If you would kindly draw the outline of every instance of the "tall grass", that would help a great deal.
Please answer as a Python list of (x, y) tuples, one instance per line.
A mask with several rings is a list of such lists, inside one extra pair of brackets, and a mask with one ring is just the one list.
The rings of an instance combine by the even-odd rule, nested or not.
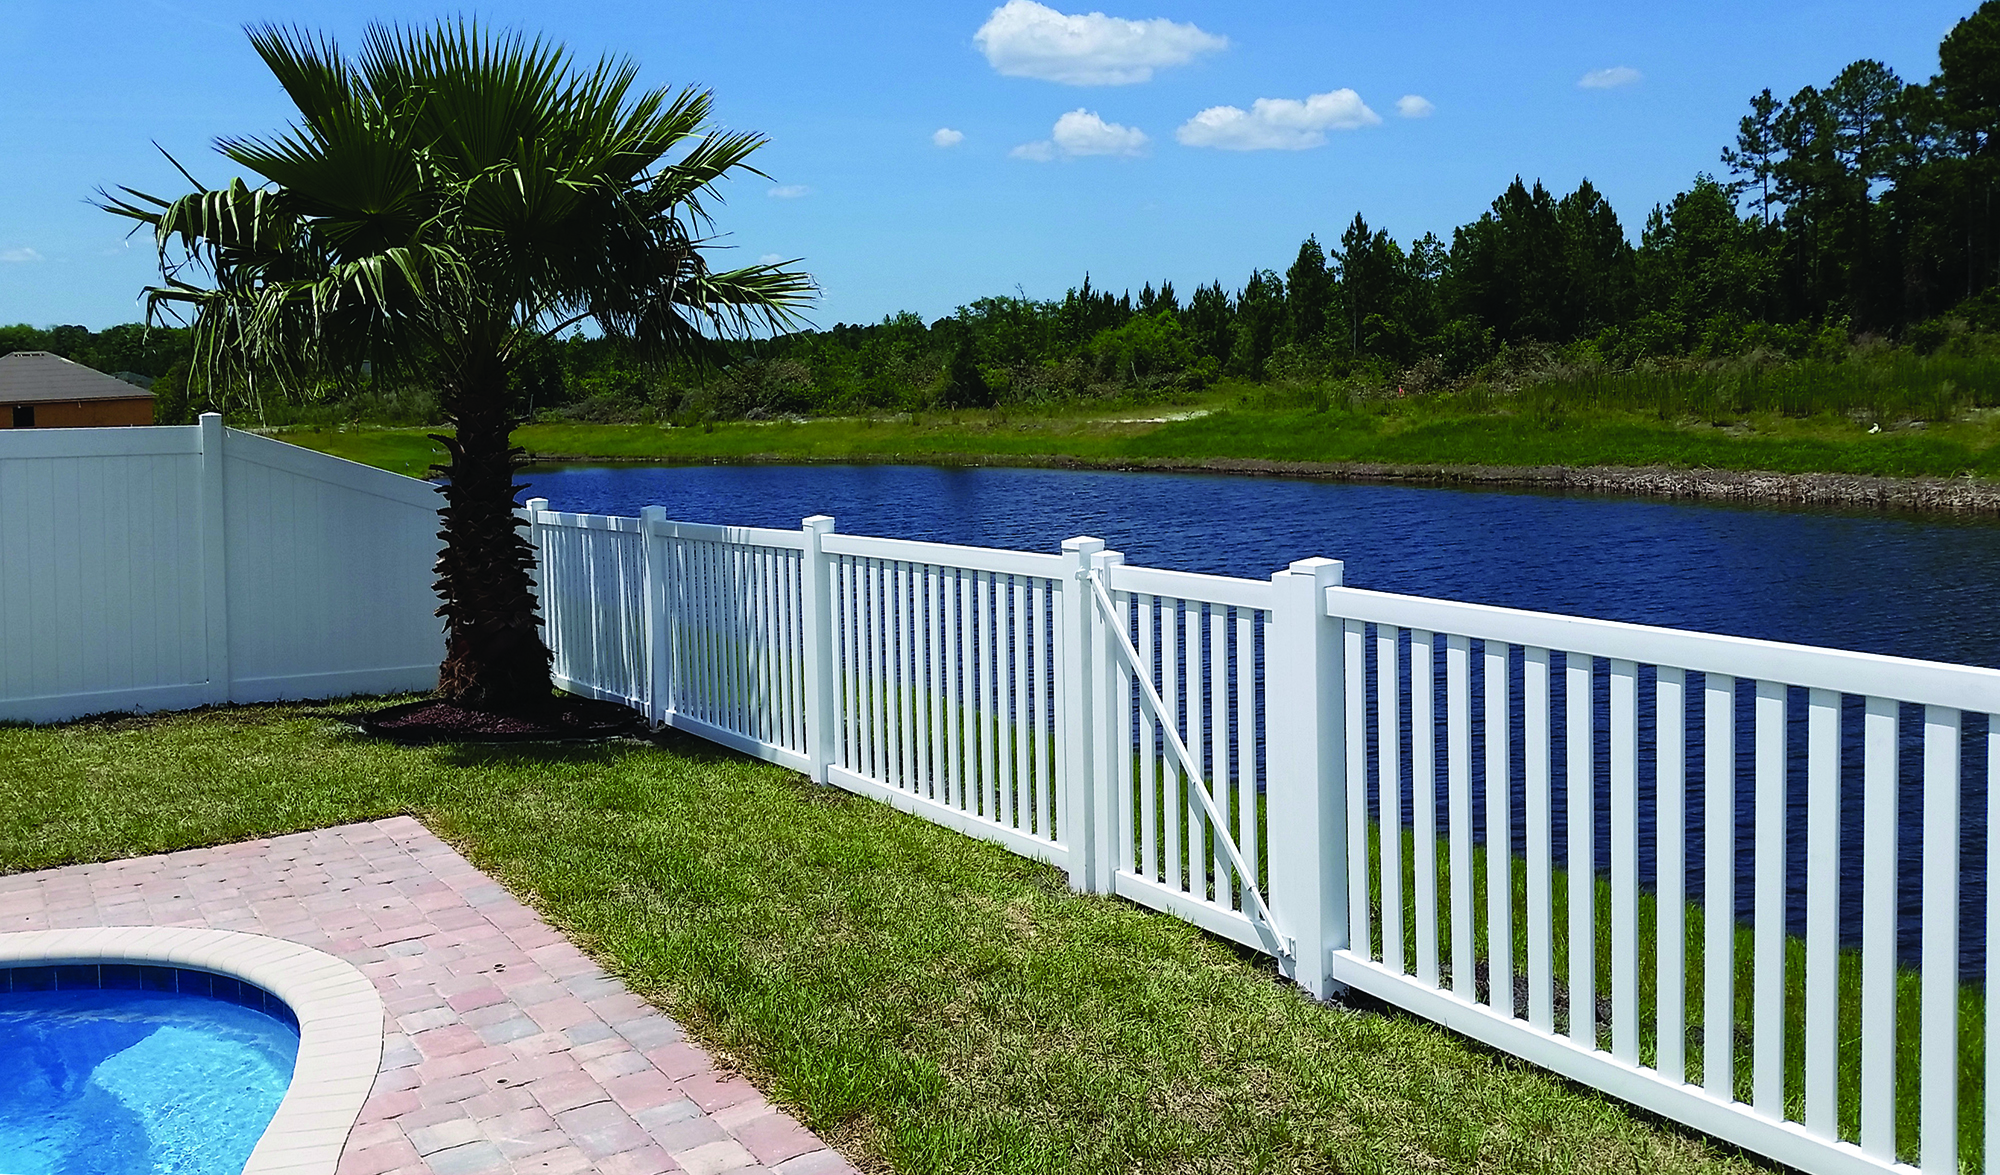
[(1919, 355), (1902, 349), (1872, 355), (1858, 354), (1845, 361), (1744, 359), (1710, 364), (1680, 363), (1642, 366), (1620, 371), (1593, 366), (1548, 372), (1520, 385), (1514, 397), (1521, 406), (1541, 415), (1588, 409), (1646, 412), (1665, 420), (1693, 419), (1719, 424), (1761, 413), (1798, 417), (1834, 414), (1879, 424), (1956, 419), (1976, 409), (2000, 406), (2000, 356), (1951, 354)]

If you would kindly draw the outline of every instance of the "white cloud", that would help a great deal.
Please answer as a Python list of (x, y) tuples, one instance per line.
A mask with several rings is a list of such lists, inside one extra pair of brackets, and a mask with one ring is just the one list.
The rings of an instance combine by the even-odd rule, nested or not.
[(1136, 20), (1112, 17), (1101, 12), (1067, 15), (1033, 0), (1008, 0), (975, 32), (974, 39), (994, 69), (1003, 75), (1034, 78), (1073, 85), (1122, 85), (1149, 81), (1155, 69), (1185, 64), (1201, 54), (1227, 48), (1228, 38), (1163, 18)]
[(777, 186), (770, 189), (767, 194), (772, 198), (785, 199), (794, 199), (802, 197), (810, 193), (812, 189), (806, 185), (791, 184)]
[(1396, 107), (1398, 114), (1405, 118), (1424, 118), (1429, 116), (1435, 111), (1435, 105), (1427, 99), (1415, 94), (1410, 94), (1397, 99)]
[(1639, 70), (1623, 65), (1615, 67), (1590, 71), (1584, 75), (1577, 84), (1580, 88), (1597, 89), (1615, 88), (1633, 84), (1641, 80), (1643, 76)]
[(23, 263), (38, 262), (44, 260), (43, 256), (37, 251), (30, 247), (17, 247), (0, 251), (0, 262), (13, 263)]
[(956, 145), (963, 141), (966, 136), (960, 131), (946, 127), (941, 127), (932, 134), (931, 138), (934, 145), (940, 148), (948, 148)]
[(759, 256), (758, 260), (758, 264), (763, 265), (772, 265), (777, 264), (785, 259), (782, 254), (774, 253), (766, 253)]
[(1114, 123), (1108, 123), (1095, 113), (1080, 108), (1058, 117), (1052, 132), (1053, 143), (1065, 154), (1073, 156), (1098, 155), (1131, 156), (1142, 154), (1150, 139), (1140, 130)]
[(1045, 163), (1060, 153), (1063, 157), (1108, 156), (1132, 157), (1144, 154), (1150, 140), (1141, 130), (1104, 121), (1098, 114), (1080, 108), (1060, 116), (1055, 122), (1050, 139), (1022, 144), (1009, 153), (1014, 157)]
[(1349, 130), (1382, 122), (1353, 89), (1345, 88), (1300, 99), (1258, 98), (1248, 112), (1233, 106), (1220, 106), (1204, 109), (1176, 130), (1176, 138), (1184, 145), (1232, 150), (1307, 149), (1324, 145), (1328, 129)]

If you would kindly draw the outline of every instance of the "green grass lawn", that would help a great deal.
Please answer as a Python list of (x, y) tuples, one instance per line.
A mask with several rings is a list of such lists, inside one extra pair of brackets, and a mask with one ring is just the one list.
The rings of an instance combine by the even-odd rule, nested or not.
[[(710, 428), (635, 424), (535, 424), (516, 430), (513, 441), (533, 454), (585, 459), (702, 462), (760, 460), (899, 462), (1076, 461), (1087, 463), (1162, 463), (1195, 467), (1214, 461), (1529, 466), (1649, 466), (1909, 476), (2000, 476), (2000, 417), (1982, 415), (1915, 428), (1894, 426), (1878, 434), (1848, 416), (1751, 415), (1726, 427), (1621, 408), (1568, 407), (1556, 415), (1516, 405), (1500, 409), (1446, 397), (1412, 404), (1375, 405), (1356, 410), (1246, 407), (1237, 399), (1212, 398), (1198, 418), (1158, 419), (1191, 409), (1129, 409), (1095, 415), (1074, 411), (1040, 414), (1001, 411), (716, 424)], [(278, 434), (286, 441), (419, 477), (443, 452), (422, 430), (357, 427), (346, 430), (292, 429)]]
[(14, 872), (220, 843), (408, 812), (415, 814), (867, 1170), (903, 1172), (1753, 1171), (1759, 1165), (1720, 1146), (1401, 1014), (1313, 1003), (1257, 957), (1118, 899), (1072, 895), (1055, 869), (688, 738), (573, 746), (403, 748), (362, 738), (340, 719), (374, 703), (345, 701), (0, 729), (0, 871)]

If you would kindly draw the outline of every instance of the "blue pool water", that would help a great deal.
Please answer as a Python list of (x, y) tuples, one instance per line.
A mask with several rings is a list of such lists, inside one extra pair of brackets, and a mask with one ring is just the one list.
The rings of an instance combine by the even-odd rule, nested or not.
[[(56, 972), (57, 968), (18, 968), (12, 991), (0, 991), (0, 1171), (10, 1175), (239, 1175), (289, 1086), (299, 1043), (298, 1029), (284, 1019), (240, 1002), (232, 980), (227, 999), (177, 990), (109, 990), (94, 986), (27, 991), (22, 975)], [(165, 968), (106, 968), (104, 972), (166, 973), (166, 987), (178, 986), (171, 977), (199, 974)]]

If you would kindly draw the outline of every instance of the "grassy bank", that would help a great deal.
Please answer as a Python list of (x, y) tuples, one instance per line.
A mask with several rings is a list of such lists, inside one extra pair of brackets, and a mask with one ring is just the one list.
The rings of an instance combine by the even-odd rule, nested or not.
[[(2000, 478), (2000, 411), (1975, 406), (1938, 420), (1875, 420), (1863, 411), (1789, 415), (1775, 406), (1737, 413), (1662, 414), (1629, 396), (1514, 396), (1498, 398), (1482, 393), (1346, 401), (1226, 387), (1180, 405), (1117, 410), (990, 410), (677, 427), (659, 424), (533, 424), (515, 431), (514, 442), (541, 458), (696, 463), (760, 460), (955, 463), (989, 460), (1164, 464), (1197, 468), (1216, 462), (1547, 467), (1634, 466), (1890, 476)], [(426, 429), (287, 429), (283, 440), (417, 476), (442, 454)]]
[(362, 739), (337, 719), (361, 703), (258, 707), (0, 732), (0, 872), (208, 845), (409, 811), (421, 818), (824, 1135), (874, 1171), (935, 1172), (1750, 1171), (1758, 1166), (1723, 1148), (1403, 1016), (1316, 1004), (1277, 980), (1269, 965), (1174, 920), (1116, 900), (1071, 895), (1059, 873), (961, 835), (690, 740), (574, 746), (400, 748)]

